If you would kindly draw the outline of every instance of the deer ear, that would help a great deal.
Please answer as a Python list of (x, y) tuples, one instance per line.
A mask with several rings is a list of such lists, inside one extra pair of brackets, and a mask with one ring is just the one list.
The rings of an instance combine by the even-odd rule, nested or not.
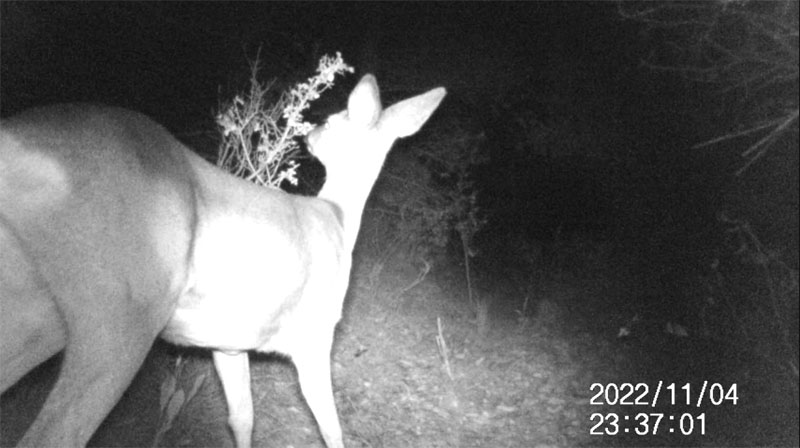
[(393, 105), (385, 110), (381, 118), (381, 127), (390, 132), (398, 138), (406, 137), (417, 132), (437, 108), (446, 94), (446, 90), (442, 87), (439, 87), (412, 98), (407, 99)]
[(351, 123), (355, 123), (364, 127), (372, 127), (377, 121), (380, 115), (381, 109), (379, 90), (375, 76), (368, 74), (361, 79), (352, 92), (349, 97), (348, 104), (348, 117)]

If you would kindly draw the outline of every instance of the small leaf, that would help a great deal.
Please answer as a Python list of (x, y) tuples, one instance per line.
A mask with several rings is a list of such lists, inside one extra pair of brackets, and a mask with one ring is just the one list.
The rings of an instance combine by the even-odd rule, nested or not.
[(161, 383), (160, 398), (160, 410), (163, 412), (167, 403), (169, 399), (173, 394), (175, 390), (176, 386), (176, 378), (170, 373), (165, 380)]
[(169, 403), (167, 411), (167, 421), (172, 422), (179, 412), (185, 401), (184, 394), (183, 390), (178, 390), (173, 396)]
[(193, 398), (197, 393), (200, 387), (201, 387), (205, 380), (207, 375), (206, 374), (202, 374), (197, 377), (196, 377), (193, 385), (190, 391), (187, 395), (187, 402)]

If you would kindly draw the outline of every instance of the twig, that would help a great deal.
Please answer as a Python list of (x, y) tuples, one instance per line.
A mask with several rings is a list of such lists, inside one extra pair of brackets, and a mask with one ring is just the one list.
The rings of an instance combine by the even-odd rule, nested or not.
[(398, 299), (400, 297), (408, 291), (422, 282), (430, 271), (431, 265), (426, 259), (421, 259), (424, 265), (417, 277), (408, 285), (397, 290), (392, 296), (394, 300)]
[(437, 323), (438, 333), (436, 337), (436, 340), (440, 355), (441, 355), (443, 360), (446, 372), (451, 381), (454, 380), (449, 360), (449, 352), (443, 333), (443, 328), (441, 322), (441, 318), (437, 316)]

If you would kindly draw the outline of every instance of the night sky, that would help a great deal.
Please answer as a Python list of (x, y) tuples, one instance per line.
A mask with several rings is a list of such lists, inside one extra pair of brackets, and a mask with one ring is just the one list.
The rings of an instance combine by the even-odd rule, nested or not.
[[(682, 100), (676, 97), (677, 82), (640, 71), (637, 66), (646, 49), (637, 35), (637, 26), (620, 18), (611, 4), (561, 3), (324, 3), (288, 4), (224, 3), (177, 3), (25, 4), (3, 2), (3, 115), (27, 106), (59, 101), (99, 101), (153, 111), (175, 108), (183, 115), (214, 106), (218, 90), (246, 75), (246, 59), (262, 49), (265, 77), (296, 78), (311, 71), (320, 55), (338, 51), (361, 72), (375, 72), (385, 92), (398, 93), (441, 85), (474, 103), (502, 95), (525, 93), (619, 98), (610, 112), (628, 119), (641, 114), (641, 109), (680, 108)], [(670, 106), (652, 95), (669, 98)]]

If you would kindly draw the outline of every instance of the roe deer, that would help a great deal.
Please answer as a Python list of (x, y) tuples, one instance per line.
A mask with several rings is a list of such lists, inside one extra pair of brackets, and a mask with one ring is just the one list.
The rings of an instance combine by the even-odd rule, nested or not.
[(178, 142), (166, 130), (141, 114), (124, 110), (83, 105), (64, 105), (32, 110), (4, 122), (0, 131), (0, 351), (0, 386), (4, 391), (32, 368), (64, 348), (65, 354), (60, 374), (41, 411), (19, 444), (27, 446), (83, 446), (125, 391), (158, 334), (172, 343), (212, 348), (215, 366), (223, 385), (229, 411), (229, 421), (237, 446), (246, 448), (251, 443), (253, 420), (248, 351), (276, 351), (290, 356), (297, 368), (300, 386), (328, 448), (344, 446), (331, 386), (330, 357), (335, 325), (339, 321), (350, 272), (352, 251), (366, 200), (394, 139), (414, 134), (432, 114), (446, 94), (440, 87), (382, 110), (375, 78), (366, 74), (351, 93), (346, 110), (332, 116), (308, 135), (309, 149), (327, 168), (327, 180), (317, 198), (295, 196), (251, 184), (216, 168)]

